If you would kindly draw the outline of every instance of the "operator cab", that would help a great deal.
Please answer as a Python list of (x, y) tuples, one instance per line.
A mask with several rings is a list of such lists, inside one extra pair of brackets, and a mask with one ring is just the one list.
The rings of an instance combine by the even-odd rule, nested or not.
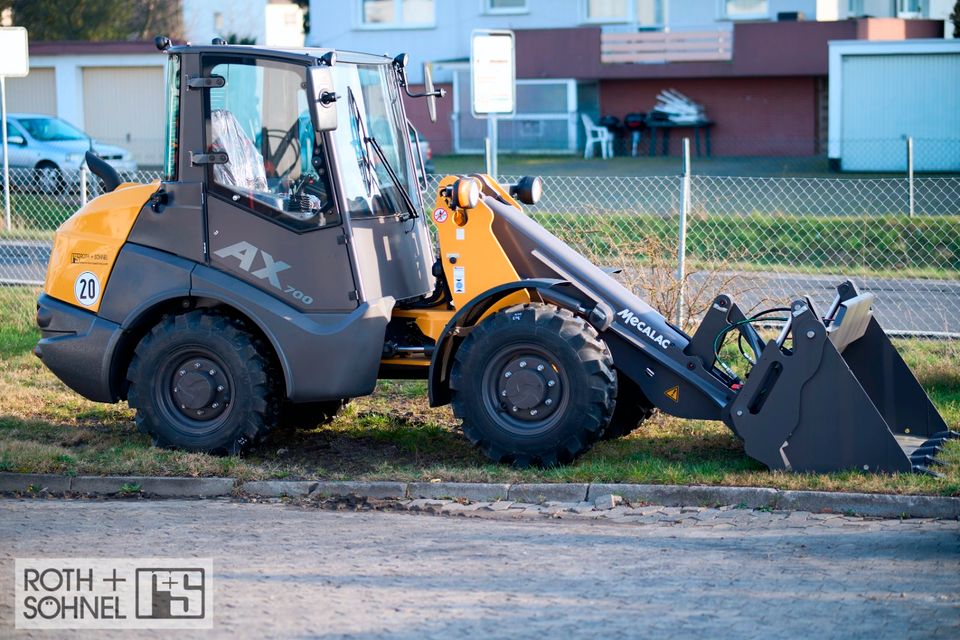
[[(210, 264), (304, 312), (346, 314), (365, 302), (388, 298), (401, 302), (429, 296), (435, 289), (433, 249), (422, 214), (421, 179), (410, 141), (412, 126), (407, 120), (401, 95), (406, 81), (394, 58), (319, 49), (281, 50), (218, 44), (168, 47), (167, 138), (164, 179), (158, 204), (171, 214), (147, 232), (152, 246), (167, 244), (179, 255)], [(195, 207), (178, 207), (177, 203), (195, 201), (185, 193), (201, 189), (205, 227), (198, 235), (206, 239), (198, 256), (195, 237), (170, 224), (169, 217), (196, 217)], [(166, 243), (157, 241), (156, 235), (168, 235)]]

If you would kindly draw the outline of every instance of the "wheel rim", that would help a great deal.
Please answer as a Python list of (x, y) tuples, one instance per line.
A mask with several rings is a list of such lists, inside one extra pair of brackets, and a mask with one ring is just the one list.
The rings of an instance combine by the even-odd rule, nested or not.
[(43, 167), (39, 170), (40, 176), (40, 185), (43, 192), (48, 194), (53, 193), (56, 191), (59, 185), (59, 171), (51, 167)]
[(550, 430), (562, 419), (568, 404), (569, 386), (566, 374), (553, 355), (541, 348), (527, 344), (506, 347), (491, 360), (484, 369), (482, 385), (484, 407), (500, 427), (514, 435), (523, 436), (535, 436)]
[(191, 346), (175, 350), (166, 357), (158, 368), (159, 375), (155, 377), (154, 391), (157, 403), (169, 425), (175, 430), (186, 436), (203, 437), (216, 431), (226, 422), (232, 406), (234, 383), (231, 373), (217, 356), (203, 347)]

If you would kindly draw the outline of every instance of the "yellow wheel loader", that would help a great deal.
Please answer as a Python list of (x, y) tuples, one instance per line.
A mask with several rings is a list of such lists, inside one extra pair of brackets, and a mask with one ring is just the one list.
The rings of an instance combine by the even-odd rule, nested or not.
[[(682, 418), (721, 420), (743, 441), (748, 454), (775, 470), (820, 471), (847, 469), (893, 472), (930, 471), (937, 451), (951, 432), (871, 314), (872, 297), (842, 282), (832, 306), (822, 314), (806, 299), (748, 317), (728, 296), (718, 295), (694, 336), (688, 335), (599, 268), (526, 216), (523, 207), (537, 203), (543, 183), (536, 177), (503, 186), (487, 175), (445, 177), (427, 203), (421, 197), (423, 166), (401, 96), (424, 97), (435, 118), (436, 90), (414, 95), (406, 83), (406, 55), (394, 58), (323, 49), (281, 50), (232, 45), (176, 46), (159, 37), (158, 46), (168, 58), (164, 179), (151, 184), (122, 184), (109, 166), (90, 153), (88, 163), (106, 189), (59, 228), (36, 316), (43, 335), (34, 352), (59, 378), (84, 397), (101, 402), (127, 401), (136, 411), (136, 424), (159, 446), (235, 454), (260, 438), (276, 423), (284, 405), (328, 419), (349, 399), (372, 393), (379, 378), (425, 378), (432, 406), (451, 404), (468, 438), (493, 460), (521, 466), (567, 464), (600, 439), (629, 433), (654, 408)], [(738, 375), (717, 358), (724, 340), (734, 336), (745, 344), (752, 366), (748, 377)], [(779, 337), (765, 342), (753, 326), (776, 315), (783, 323)], [(427, 224), (436, 228), (435, 248)]]

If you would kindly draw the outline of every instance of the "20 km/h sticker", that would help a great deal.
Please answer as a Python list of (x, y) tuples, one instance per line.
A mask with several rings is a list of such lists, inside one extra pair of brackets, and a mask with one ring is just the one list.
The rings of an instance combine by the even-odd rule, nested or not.
[(93, 306), (98, 300), (101, 293), (101, 288), (99, 279), (93, 272), (85, 271), (79, 275), (75, 281), (74, 291), (77, 302), (82, 305), (87, 306)]

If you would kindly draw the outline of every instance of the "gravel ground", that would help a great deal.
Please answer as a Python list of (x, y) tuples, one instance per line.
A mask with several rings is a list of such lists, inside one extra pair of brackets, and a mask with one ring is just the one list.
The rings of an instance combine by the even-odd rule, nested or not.
[[(589, 636), (593, 637), (898, 638), (960, 637), (960, 525), (957, 521), (875, 520), (825, 514), (650, 507), (650, 513), (627, 513), (622, 506), (598, 511), (588, 504), (566, 505), (483, 504), (463, 509), (444, 501), (407, 502), (405, 509), (475, 516), (470, 518), (369, 511), (330, 511), (307, 506), (229, 501), (92, 501), (0, 499), (0, 579), (12, 595), (13, 558), (42, 556), (170, 556), (213, 557), (215, 586), (214, 635), (222, 637), (401, 637), (405, 638)], [(12, 597), (0, 598), (0, 637), (13, 634)], [(201, 632), (177, 632), (178, 638)]]

